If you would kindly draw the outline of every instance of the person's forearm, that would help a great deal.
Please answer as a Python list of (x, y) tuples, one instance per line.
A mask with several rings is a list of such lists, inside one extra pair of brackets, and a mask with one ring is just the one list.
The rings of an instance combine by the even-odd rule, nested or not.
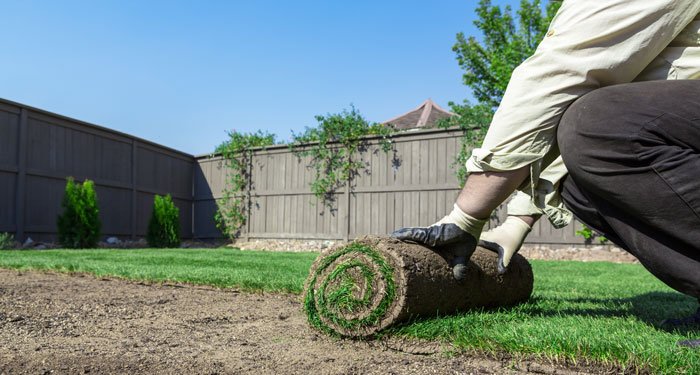
[(534, 223), (538, 221), (541, 216), (542, 215), (513, 215), (518, 218), (531, 227), (535, 224)]
[(457, 199), (457, 204), (460, 209), (466, 213), (478, 219), (485, 219), (489, 217), (492, 211), (502, 203), (529, 175), (529, 167), (526, 166), (517, 170), (501, 172), (493, 172), (473, 173), (469, 175), (465, 184)]

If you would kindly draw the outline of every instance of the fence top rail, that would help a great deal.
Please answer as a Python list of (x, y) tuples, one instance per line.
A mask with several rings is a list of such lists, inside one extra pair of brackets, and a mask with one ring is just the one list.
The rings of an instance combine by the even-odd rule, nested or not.
[(32, 112), (60, 119), (66, 121), (71, 122), (97, 130), (106, 133), (122, 137), (136, 141), (141, 144), (145, 144), (157, 148), (163, 149), (183, 156), (191, 160), (195, 158), (194, 156), (185, 152), (166, 146), (141, 138), (125, 133), (102, 126), (90, 123), (52, 112), (27, 105), (2, 98), (0, 98), (0, 103), (28, 110)]
[[(447, 136), (453, 136), (460, 135), (463, 131), (457, 127), (452, 127), (450, 128), (413, 129), (406, 131), (402, 131), (391, 134), (389, 138), (398, 142), (404, 141), (403, 138), (420, 137), (428, 135), (438, 135), (443, 134)], [(257, 153), (264, 151), (273, 151), (288, 150), (290, 146), (289, 144), (277, 144), (263, 147), (254, 147), (251, 150)], [(221, 157), (221, 154), (216, 152), (212, 152), (193, 156), (196, 160), (211, 159), (216, 159)], [(379, 140), (382, 136), (373, 135), (364, 137), (364, 138), (370, 142)], [(316, 144), (316, 142), (312, 142), (310, 143), (303, 144), (298, 147), (305, 147)]]

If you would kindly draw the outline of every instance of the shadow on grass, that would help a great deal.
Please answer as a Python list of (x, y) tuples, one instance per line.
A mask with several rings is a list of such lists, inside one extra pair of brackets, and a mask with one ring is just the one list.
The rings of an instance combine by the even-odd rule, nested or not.
[[(548, 297), (534, 296), (527, 302), (519, 307), (519, 313), (532, 316), (550, 316), (573, 315), (592, 317), (628, 317), (633, 316), (656, 329), (668, 332), (691, 332), (699, 331), (700, 327), (676, 328), (662, 326), (661, 322), (665, 319), (672, 318), (682, 318), (692, 315), (698, 307), (698, 301), (689, 296), (673, 292), (650, 292), (627, 298), (602, 298), (580, 297), (569, 298), (561, 297)], [(539, 305), (548, 305), (551, 301), (556, 304), (575, 305), (595, 305), (591, 307), (570, 307), (559, 309), (546, 308)]]
[[(692, 315), (698, 307), (698, 301), (692, 297), (674, 292), (650, 292), (627, 298), (553, 297), (532, 296), (526, 303), (509, 307), (484, 308), (469, 310), (473, 312), (512, 312), (522, 317), (555, 317), (565, 315), (593, 318), (618, 317), (635, 317), (640, 321), (659, 331), (682, 334), (700, 332), (700, 327), (687, 327), (683, 328), (662, 326), (661, 322), (665, 319), (672, 318), (682, 318)], [(396, 331), (416, 323), (450, 316), (451, 314), (444, 315), (439, 314), (435, 316), (414, 317), (391, 328), (387, 332)], [(555, 308), (546, 306), (559, 306), (564, 305), (573, 307)], [(574, 307), (577, 305), (588, 305), (585, 307)]]

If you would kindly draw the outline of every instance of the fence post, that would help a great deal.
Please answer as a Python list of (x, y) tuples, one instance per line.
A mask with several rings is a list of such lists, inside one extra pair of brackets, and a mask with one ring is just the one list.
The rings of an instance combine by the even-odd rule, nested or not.
[[(348, 178), (345, 182), (344, 192), (345, 200), (344, 231), (343, 241), (349, 242), (350, 226), (350, 195), (351, 191), (350, 187), (352, 176), (348, 176)], [(352, 158), (352, 155), (349, 155), (348, 162), (351, 162)]]
[(137, 150), (138, 144), (136, 140), (132, 138), (132, 146), (131, 169), (131, 239), (135, 241), (136, 237), (137, 205), (136, 198), (137, 200), (137, 186), (136, 182), (137, 176)]
[(253, 206), (251, 193), (252, 187), (252, 175), (253, 169), (252, 167), (253, 151), (250, 151), (250, 156), (248, 162), (246, 166), (247, 170), (245, 173), (247, 174), (246, 190), (244, 199), (246, 199), (246, 218), (245, 225), (246, 229), (244, 239), (247, 243), (250, 239), (250, 227), (251, 211)]
[(345, 201), (344, 230), (344, 236), (343, 238), (345, 242), (349, 242), (350, 226), (350, 180), (347, 180), (345, 184), (345, 192), (344, 190)]
[(16, 237), (19, 242), (24, 242), (25, 230), (25, 217), (26, 189), (26, 162), (27, 148), (28, 114), (26, 108), (20, 108), (18, 143), (18, 170), (15, 197), (15, 221)]
[(191, 169), (191, 192), (190, 209), (191, 211), (189, 224), (190, 230), (190, 238), (194, 240), (196, 237), (195, 209), (196, 205), (196, 193), (197, 187), (196, 182), (198, 166), (198, 161), (195, 157)]

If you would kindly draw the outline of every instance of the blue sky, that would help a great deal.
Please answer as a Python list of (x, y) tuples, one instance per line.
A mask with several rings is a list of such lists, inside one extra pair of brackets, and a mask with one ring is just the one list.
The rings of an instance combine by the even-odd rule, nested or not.
[[(261, 129), (277, 134), (280, 141), (287, 141), (292, 131), (301, 132), (305, 126), (315, 126), (314, 115), (339, 112), (353, 103), (368, 120), (381, 122), (409, 110), (430, 97), (440, 105), (470, 97), (469, 89), (461, 84), (461, 74), (451, 49), (457, 32), (478, 35), (472, 23), (477, 0), (399, 1), (238, 1), (112, 0), (90, 1), (57, 1), (3, 0), (2, 57), (0, 61), (0, 97), (115, 129), (193, 154), (207, 153), (224, 140), (228, 129), (246, 132)], [(494, 4), (517, 4), (514, 0), (494, 1)]]

